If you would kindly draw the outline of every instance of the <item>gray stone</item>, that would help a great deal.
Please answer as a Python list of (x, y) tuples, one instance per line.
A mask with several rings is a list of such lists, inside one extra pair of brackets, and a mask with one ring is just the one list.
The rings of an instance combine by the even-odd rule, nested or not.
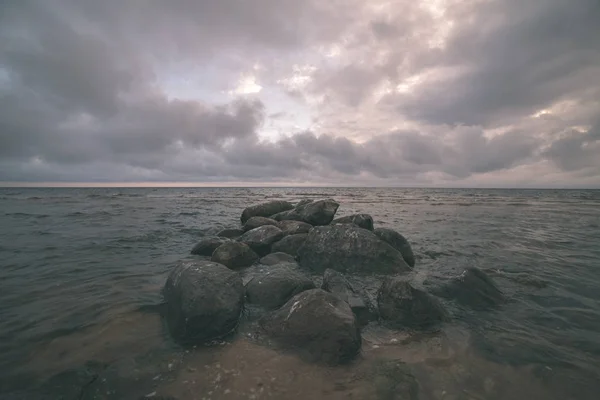
[(400, 252), (408, 265), (413, 268), (415, 264), (415, 258), (411, 247), (409, 243), (405, 237), (399, 233), (391, 229), (385, 228), (378, 228), (374, 230), (374, 234)]
[(248, 207), (242, 212), (241, 219), (241, 223), (244, 224), (250, 218), (255, 216), (270, 217), (270, 216), (284, 211), (293, 209), (294, 207), (290, 202), (281, 200), (273, 200), (271, 201), (255, 205)]
[(298, 251), (298, 260), (301, 265), (315, 272), (322, 273), (329, 268), (340, 272), (366, 274), (372, 273), (377, 274), (398, 273), (410, 271), (410, 267), (404, 261), (401, 253), (380, 239), (371, 232), (351, 224), (342, 224), (313, 228), (308, 235), (306, 241)]
[(280, 229), (275, 226), (269, 225), (264, 225), (251, 230), (245, 233), (237, 239), (240, 242), (245, 243), (260, 256), (264, 256), (270, 252), (272, 244), (283, 238), (285, 234)]
[(220, 230), (222, 231), (218, 232), (216, 236), (221, 237), (227, 238), (234, 239), (242, 235), (245, 232), (241, 229), (237, 228), (227, 228), (229, 229)]
[(175, 267), (167, 279), (163, 292), (167, 304), (166, 309), (167, 322), (172, 336), (178, 341), (185, 343), (203, 343), (223, 337), (234, 331), (237, 326), (243, 307), (245, 291), (239, 274), (220, 264), (208, 261), (184, 262)]
[(284, 304), (293, 296), (303, 291), (316, 288), (311, 279), (306, 276), (299, 271), (296, 263), (284, 263), (270, 266), (270, 268), (264, 269), (260, 274), (253, 277), (246, 286), (246, 290), (247, 298), (249, 303), (258, 305), (267, 309), (274, 309), (278, 308)]
[(331, 224), (354, 224), (364, 229), (368, 230), (373, 231), (373, 219), (370, 215), (366, 214), (355, 214), (351, 215), (342, 217), (332, 220)]
[(314, 201), (313, 199), (303, 199), (297, 202), (295, 206), (297, 208), (305, 205), (310, 203)]
[(362, 326), (368, 324), (369, 322), (377, 319), (377, 314), (374, 307), (368, 298), (365, 293), (361, 293), (352, 286), (344, 276), (340, 273), (331, 269), (327, 269), (324, 274), (321, 288), (333, 294), (348, 303), (356, 317), (358, 322)]
[(247, 267), (256, 262), (259, 258), (257, 254), (247, 245), (244, 243), (232, 241), (219, 246), (213, 253), (211, 261), (222, 264), (231, 269), (237, 269)]
[(455, 300), (462, 304), (475, 309), (483, 309), (501, 304), (505, 301), (505, 296), (496, 285), (494, 281), (485, 273), (479, 269), (474, 267), (469, 267), (459, 276), (453, 279), (440, 290), (435, 293), (441, 296)]
[(303, 233), (307, 233), (314, 227), (307, 223), (301, 221), (287, 220), (277, 222), (277, 226), (287, 235), (290, 235)]
[(314, 289), (302, 292), (293, 297), (278, 310), (262, 318), (259, 322), (265, 333), (273, 339), (278, 345), (295, 350), (304, 358), (310, 361), (318, 361), (333, 365), (351, 361), (360, 351), (362, 341), (359, 328), (353, 313), (347, 303), (332, 294), (320, 289)]
[(203, 238), (195, 245), (191, 251), (191, 254), (197, 255), (208, 256), (212, 256), (214, 250), (223, 244), (232, 241), (228, 238), (213, 236)]
[(331, 199), (326, 199), (312, 202), (298, 206), (292, 210), (281, 212), (270, 217), (278, 221), (289, 220), (293, 220), (305, 222), (309, 224), (317, 226), (322, 225), (327, 225), (332, 221), (339, 206), (339, 203)]
[(256, 217), (252, 217), (246, 221), (243, 226), (243, 231), (246, 232), (253, 229), (258, 228), (258, 227), (267, 225), (278, 226), (278, 222), (270, 218), (265, 217), (255, 216)]
[(260, 259), (260, 263), (264, 265), (272, 265), (284, 263), (296, 263), (295, 259), (292, 255), (282, 252), (274, 252)]
[(424, 291), (413, 287), (408, 281), (400, 278), (386, 279), (380, 288), (377, 295), (377, 300), (380, 317), (393, 327), (398, 328), (429, 328), (441, 322), (448, 320), (448, 314), (438, 300)]
[(294, 234), (285, 237), (278, 241), (272, 245), (272, 252), (281, 252), (289, 254), (295, 257), (297, 255), (299, 248), (303, 245), (307, 238), (309, 234)]

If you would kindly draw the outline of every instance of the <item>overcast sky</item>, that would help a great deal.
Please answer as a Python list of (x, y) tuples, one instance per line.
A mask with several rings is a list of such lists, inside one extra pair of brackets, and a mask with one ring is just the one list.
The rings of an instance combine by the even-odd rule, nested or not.
[(207, 184), (356, 185), (490, 187), (600, 187), (600, 0), (41, 0), (0, 0), (0, 182), (195, 182)]

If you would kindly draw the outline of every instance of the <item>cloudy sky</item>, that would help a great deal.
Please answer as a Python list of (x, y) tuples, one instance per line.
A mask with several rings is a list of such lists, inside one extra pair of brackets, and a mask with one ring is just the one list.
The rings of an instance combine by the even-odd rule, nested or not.
[(218, 185), (360, 185), (488, 187), (600, 187), (600, 0), (45, 0), (1, 0), (0, 5), (0, 182), (176, 182)]

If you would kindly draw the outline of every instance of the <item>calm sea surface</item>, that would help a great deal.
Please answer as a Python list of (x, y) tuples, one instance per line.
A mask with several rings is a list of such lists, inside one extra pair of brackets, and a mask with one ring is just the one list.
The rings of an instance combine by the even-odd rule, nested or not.
[[(39, 398), (47, 390), (48, 398), (86, 398), (85, 386), (94, 383), (81, 377), (82, 387), (73, 391), (81, 375), (68, 375), (79, 368), (100, 369), (113, 382), (99, 398), (125, 398), (158, 392), (185, 398), (235, 398), (245, 393), (256, 398), (294, 398), (303, 395), (329, 397), (351, 393), (360, 398), (362, 381), (347, 378), (366, 363), (379, 357), (395, 357), (413, 365), (421, 390), (421, 398), (553, 398), (594, 399), (600, 390), (600, 190), (492, 190), (344, 188), (288, 188), (266, 189), (245, 188), (51, 189), (6, 189), (0, 189), (0, 398)], [(243, 207), (271, 199), (330, 198), (341, 203), (338, 216), (362, 211), (372, 215), (376, 225), (396, 229), (409, 239), (417, 258), (413, 281), (424, 286), (459, 274), (465, 266), (476, 266), (488, 272), (511, 300), (493, 311), (472, 311), (444, 301), (454, 319), (436, 337), (418, 339), (374, 328), (364, 331), (363, 360), (353, 367), (320, 371), (321, 366), (306, 365), (244, 339), (215, 349), (185, 351), (170, 342), (156, 309), (161, 302), (160, 290), (173, 263), (190, 256), (189, 249), (203, 236), (237, 225)], [(270, 373), (249, 368), (246, 376), (266, 381), (255, 388), (255, 382), (232, 377), (226, 386), (221, 378), (208, 382), (206, 377), (228, 363), (237, 367), (253, 360), (272, 369)], [(305, 371), (287, 381), (285, 397), (275, 385), (285, 369)], [(55, 387), (27, 393), (58, 374)], [(194, 371), (210, 369), (203, 380), (194, 378)]]

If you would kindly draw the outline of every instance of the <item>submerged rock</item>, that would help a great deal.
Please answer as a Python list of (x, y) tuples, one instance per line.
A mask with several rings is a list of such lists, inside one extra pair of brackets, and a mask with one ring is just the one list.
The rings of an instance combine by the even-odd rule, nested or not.
[(335, 219), (330, 224), (353, 224), (365, 229), (372, 231), (374, 228), (373, 223), (373, 219), (370, 215), (366, 214), (353, 214), (355, 215), (346, 216)]
[(400, 252), (408, 265), (413, 268), (415, 264), (415, 258), (411, 247), (409, 243), (405, 237), (399, 233), (391, 229), (385, 228), (378, 228), (374, 230), (374, 234), (378, 236), (382, 240), (389, 244)]
[(313, 289), (301, 293), (293, 297), (278, 310), (262, 318), (259, 322), (264, 331), (279, 345), (299, 352), (301, 356), (311, 361), (320, 361), (330, 364), (337, 364), (351, 361), (360, 351), (362, 339), (356, 319), (347, 303), (336, 296), (321, 289)]
[(369, 375), (370, 380), (374, 387), (375, 392), (374, 395), (376, 399), (403, 400), (419, 400), (419, 384), (408, 366), (404, 363), (398, 360), (384, 360), (377, 360), (372, 371)]
[(178, 341), (185, 343), (203, 343), (226, 336), (236, 328), (242, 311), (245, 291), (239, 274), (218, 263), (206, 261), (184, 262), (175, 267), (170, 273), (163, 290), (164, 296), (167, 304), (166, 318), (172, 336)]
[(354, 289), (353, 287), (342, 274), (331, 269), (327, 269), (324, 274), (321, 288), (335, 295), (344, 301), (349, 305), (356, 317), (358, 322), (362, 326), (368, 324), (369, 322), (377, 319), (377, 315), (373, 306), (366, 295)]
[(214, 236), (216, 237), (210, 236), (212, 237), (206, 237), (200, 240), (200, 242), (195, 245), (191, 250), (191, 254), (197, 255), (208, 256), (212, 256), (213, 252), (221, 245), (231, 241), (230, 239), (222, 237)]
[(241, 223), (243, 224), (252, 217), (256, 216), (269, 217), (273, 215), (284, 211), (293, 209), (294, 207), (290, 202), (281, 200), (273, 200), (271, 201), (251, 206), (243, 210), (241, 217)]
[(275, 226), (269, 225), (264, 225), (246, 232), (238, 238), (238, 241), (246, 244), (260, 256), (264, 256), (270, 252), (272, 244), (284, 237), (284, 233), (280, 229)]
[(330, 268), (340, 272), (357, 273), (361, 274), (372, 273), (377, 274), (405, 272), (411, 270), (403, 258), (401, 253), (388, 244), (381, 240), (371, 232), (351, 224), (336, 225), (313, 228), (308, 235), (306, 240), (298, 252), (298, 260), (301, 265), (314, 271), (321, 273)]
[(301, 221), (316, 226), (329, 224), (332, 221), (339, 206), (337, 202), (332, 199), (326, 199), (312, 202), (298, 206), (292, 210), (279, 213), (271, 216), (272, 218), (278, 221), (289, 220)]
[(245, 232), (241, 229), (237, 228), (227, 228), (229, 229), (220, 230), (222, 231), (218, 232), (216, 236), (221, 237), (227, 238), (234, 239), (242, 235)]
[(281, 252), (289, 254), (295, 257), (298, 253), (298, 249), (305, 243), (308, 234), (294, 234), (285, 237), (278, 241), (272, 245), (272, 252)]
[(293, 296), (303, 291), (316, 288), (311, 279), (300, 272), (297, 268), (297, 264), (293, 263), (280, 263), (272, 266), (250, 280), (246, 286), (246, 291), (248, 302), (269, 309), (274, 309), (278, 308), (284, 304)]
[(400, 278), (396, 278), (384, 281), (378, 292), (377, 297), (378, 308), (380, 317), (386, 321), (390, 325), (396, 328), (428, 328), (448, 319), (448, 314), (438, 300), (422, 290), (415, 288), (407, 281)]
[(295, 259), (292, 255), (282, 252), (274, 252), (260, 259), (260, 263), (264, 265), (272, 265), (284, 263), (296, 263)]
[(278, 222), (270, 218), (265, 217), (255, 216), (256, 217), (252, 217), (246, 221), (243, 226), (243, 231), (246, 232), (253, 229), (258, 228), (258, 227), (267, 225), (278, 226)]
[(307, 223), (301, 221), (287, 220), (277, 222), (277, 226), (287, 235), (290, 235), (303, 233), (307, 233), (314, 227)]
[(496, 285), (494, 281), (485, 273), (479, 269), (474, 267), (469, 267), (459, 276), (453, 279), (440, 290), (436, 292), (441, 296), (457, 300), (460, 303), (476, 309), (481, 309), (499, 305), (505, 301), (505, 296)]
[(212, 255), (211, 261), (222, 264), (231, 269), (235, 269), (247, 267), (258, 261), (259, 257), (248, 245), (240, 242), (231, 241), (223, 244), (214, 251)]

